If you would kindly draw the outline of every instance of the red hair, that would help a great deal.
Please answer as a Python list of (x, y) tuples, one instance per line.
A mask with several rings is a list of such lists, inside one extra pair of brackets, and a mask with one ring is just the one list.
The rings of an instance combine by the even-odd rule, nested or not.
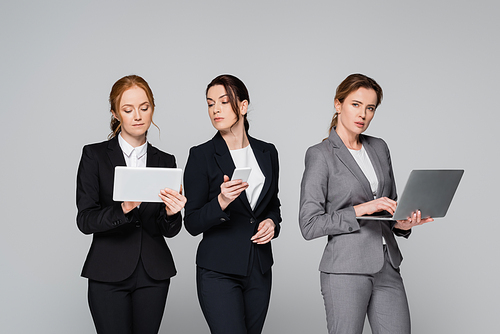
[[(121, 123), (119, 111), (119, 106), (123, 93), (129, 89), (133, 87), (138, 87), (144, 90), (151, 106), (153, 113), (155, 105), (153, 93), (147, 82), (141, 77), (136, 75), (128, 75), (118, 80), (113, 86), (110, 93), (109, 100), (110, 106), (110, 110), (112, 114), (111, 118), (110, 127), (112, 132), (109, 134), (108, 139), (114, 138), (120, 133), (121, 129)], [(153, 121), (152, 123), (159, 129), (157, 125)]]

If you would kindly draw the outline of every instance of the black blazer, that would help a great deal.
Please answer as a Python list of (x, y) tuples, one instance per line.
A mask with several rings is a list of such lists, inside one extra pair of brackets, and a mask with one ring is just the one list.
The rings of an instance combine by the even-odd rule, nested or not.
[[(180, 231), (182, 218), (180, 213), (167, 218), (164, 203), (142, 203), (139, 208), (134, 209), (126, 215), (122, 211), (121, 202), (114, 202), (112, 198), (115, 166), (127, 166), (116, 136), (111, 140), (96, 144), (86, 145), (83, 149), (77, 177), (77, 226), (84, 234), (93, 234), (92, 244), (82, 271), (82, 276), (95, 280), (106, 282), (117, 282), (128, 278), (134, 271), (141, 256), (145, 270), (151, 278), (158, 280), (167, 279), (175, 275), (176, 271), (171, 253), (163, 237), (173, 237)], [(151, 167), (176, 167), (174, 156), (160, 151), (148, 143), (146, 166)]]
[(279, 173), (278, 154), (274, 145), (249, 137), (249, 141), (257, 161), (265, 177), (265, 181), (261, 194), (253, 211), (244, 192), (223, 211), (220, 206), (217, 197), (220, 193), (220, 186), (223, 182), (223, 175), (232, 176), (235, 166), (228, 148), (219, 131), (209, 142), (191, 148), (184, 175), (184, 183), (187, 200), (185, 208), (185, 226), (188, 232), (193, 235), (204, 234), (198, 248), (196, 262), (199, 267), (228, 274), (247, 275), (251, 251), (255, 250), (255, 254), (258, 258), (262, 273), (266, 272), (271, 268), (273, 261), (271, 243), (256, 245), (250, 239), (257, 231), (258, 224), (269, 217), (276, 225), (274, 238), (278, 236), (281, 222), (280, 203), (278, 196), (278, 177)]

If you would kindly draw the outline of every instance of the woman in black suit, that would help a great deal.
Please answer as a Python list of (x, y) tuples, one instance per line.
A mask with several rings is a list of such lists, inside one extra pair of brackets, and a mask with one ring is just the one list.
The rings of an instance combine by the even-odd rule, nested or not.
[(167, 188), (160, 191), (159, 195), (164, 203), (114, 202), (112, 198), (114, 173), (115, 166), (160, 167), (176, 167), (174, 156), (158, 150), (146, 141), (147, 132), (151, 124), (154, 111), (154, 100), (152, 92), (146, 81), (138, 76), (132, 75), (121, 78), (113, 85), (110, 96), (112, 118), (110, 140), (103, 142), (84, 146), (77, 177), (77, 225), (84, 234), (93, 234), (92, 244), (82, 271), (82, 276), (88, 278), (88, 297), (89, 307), (98, 333), (157, 333), (162, 319), (171, 277), (176, 274), (173, 259), (164, 237), (173, 237), (180, 231), (182, 218), (180, 212), (187, 200), (181, 193)]
[[(218, 133), (206, 143), (191, 148), (184, 176), (184, 182), (187, 198), (185, 224), (187, 231), (193, 235), (204, 234), (197, 251), (197, 286), (200, 305), (212, 333), (261, 333), (269, 304), (271, 285), (271, 268), (273, 261), (270, 240), (278, 236), (281, 221), (280, 204), (278, 197), (278, 155), (275, 146), (248, 136), (247, 108), (250, 102), (247, 89), (241, 80), (231, 75), (222, 75), (215, 78), (208, 86), (206, 92), (209, 117)], [(229, 179), (236, 167), (252, 167), (248, 182)]]

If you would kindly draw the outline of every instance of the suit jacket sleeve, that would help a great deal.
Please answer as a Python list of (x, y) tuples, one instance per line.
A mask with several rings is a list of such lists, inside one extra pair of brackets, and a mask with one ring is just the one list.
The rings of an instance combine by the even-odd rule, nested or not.
[(170, 238), (176, 236), (180, 232), (182, 225), (182, 217), (180, 212), (175, 214), (172, 216), (167, 216), (165, 209), (161, 210), (157, 221), (158, 225), (164, 236)]
[(328, 197), (333, 195), (328, 193), (329, 170), (324, 153), (320, 151), (317, 147), (312, 147), (307, 150), (305, 160), (305, 169), (301, 185), (299, 220), (301, 231), (304, 238), (308, 240), (328, 235), (336, 235), (355, 232), (360, 229), (359, 223), (357, 222), (353, 206), (350, 206), (336, 210), (330, 213), (327, 212), (326, 208)]
[(93, 155), (92, 148), (86, 145), (83, 149), (82, 155), (77, 174), (77, 209), (78, 207), (77, 222), (78, 228), (85, 234), (110, 231), (122, 225), (130, 222), (133, 213), (124, 214), (120, 202), (116, 202), (111, 205), (105, 206), (101, 206), (100, 193), (99, 162)]
[(207, 158), (202, 148), (197, 147), (193, 147), (190, 151), (184, 174), (184, 182), (186, 193), (188, 200), (185, 207), (185, 226), (187, 231), (194, 236), (202, 233), (214, 226), (227, 221), (231, 218), (228, 213), (224, 212), (221, 208), (217, 197), (220, 192), (220, 188), (216, 191), (210, 189), (210, 174), (207, 169), (208, 163)]

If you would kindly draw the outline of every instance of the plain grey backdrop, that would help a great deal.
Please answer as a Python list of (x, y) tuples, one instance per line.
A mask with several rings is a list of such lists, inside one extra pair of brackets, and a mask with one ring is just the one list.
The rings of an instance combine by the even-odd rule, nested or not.
[[(281, 158), (280, 193), (283, 220), (281, 236), (273, 242), (275, 261), (272, 298), (264, 333), (326, 333), (326, 324), (317, 268), (326, 240), (304, 241), (297, 225), (299, 194), (305, 149), (326, 137), (333, 109), (334, 89), (348, 74), (359, 72), (371, 76), (383, 87), (385, 99), (366, 133), (386, 139), (391, 150), (398, 188), (401, 192), (411, 168), (464, 168), (466, 172), (446, 218), (416, 228), (409, 240), (398, 239), (405, 259), (401, 268), (409, 299), (414, 333), (490, 333), (498, 331), (499, 261), (498, 174), (499, 73), (499, 3), (495, 1), (261, 1), (16, 1), (0, 3), (1, 204), (0, 257), (0, 333), (92, 333), (94, 329), (86, 299), (87, 281), (79, 276), (91, 239), (76, 228), (75, 177), (83, 145), (105, 140), (109, 132), (108, 94), (114, 81), (127, 74), (139, 74), (150, 83), (156, 98), (155, 120), (162, 132), (151, 127), (149, 139), (153, 145), (176, 156), (179, 167), (184, 168), (189, 148), (211, 138), (215, 132), (208, 118), (204, 90), (213, 77), (228, 72), (243, 79), (251, 96), (250, 135), (276, 144)], [(179, 273), (173, 278), (160, 333), (209, 333), (195, 295), (195, 253), (200, 237), (193, 238), (185, 230), (169, 241)]]

